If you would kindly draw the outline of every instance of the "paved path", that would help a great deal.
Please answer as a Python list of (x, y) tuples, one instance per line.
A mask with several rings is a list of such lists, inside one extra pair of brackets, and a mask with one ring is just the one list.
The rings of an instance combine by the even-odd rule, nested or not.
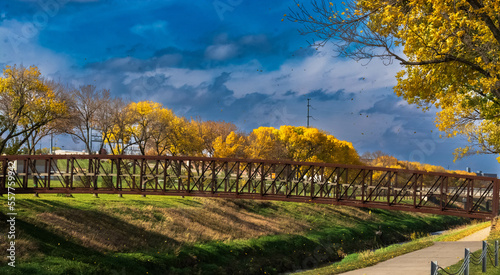
[(471, 252), (481, 249), (482, 245), (481, 241), (487, 239), (490, 229), (489, 227), (456, 242), (436, 242), (433, 246), (399, 256), (395, 258), (382, 262), (370, 267), (344, 273), (342, 275), (386, 275), (393, 274), (416, 275), (430, 275), (430, 265), (431, 261), (437, 261), (440, 266), (449, 266), (455, 264), (464, 257), (464, 249), (469, 248)]

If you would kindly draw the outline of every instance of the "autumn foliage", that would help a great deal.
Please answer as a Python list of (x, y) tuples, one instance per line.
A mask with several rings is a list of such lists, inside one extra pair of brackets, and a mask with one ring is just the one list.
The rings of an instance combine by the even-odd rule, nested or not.
[[(447, 172), (443, 167), (397, 160), (398, 159), (380, 153), (369, 161), (361, 160), (351, 142), (339, 140), (329, 133), (313, 127), (283, 125), (278, 128), (270, 127), (261, 127), (254, 129), (249, 133), (242, 132), (232, 123), (221, 121), (203, 121), (199, 118), (189, 119), (178, 115), (160, 103), (151, 101), (127, 102), (119, 98), (112, 97), (109, 90), (99, 89), (92, 85), (84, 85), (77, 88), (65, 87), (58, 83), (44, 79), (36, 67), (27, 68), (21, 67), (7, 67), (4, 71), (4, 77), (0, 79), (0, 110), (1, 116), (0, 131), (0, 151), (4, 153), (33, 153), (32, 149), (40, 139), (46, 135), (63, 133), (71, 135), (74, 139), (83, 142), (88, 152), (95, 153), (104, 149), (111, 154), (128, 154), (182, 156), (200, 156), (226, 158), (237, 158), (349, 164), (360, 165), (364, 164), (403, 169)], [(27, 146), (28, 150), (22, 151), (23, 146)]]
[(67, 106), (55, 87), (52, 82), (45, 80), (36, 66), (32, 66), (28, 68), (21, 66), (6, 66), (0, 79), (0, 153), (15, 153), (34, 136), (38, 135), (48, 125), (58, 119), (65, 117), (67, 113)]
[(33, 148), (44, 136), (63, 133), (72, 136), (75, 142), (83, 142), (87, 151), (92, 153), (101, 152), (104, 148), (110, 154), (126, 154), (217, 157), (286, 160), (317, 162), (360, 164), (359, 157), (351, 143), (337, 139), (332, 135), (319, 129), (284, 125), (278, 129), (271, 127), (259, 127), (248, 134), (238, 130), (234, 124), (222, 121), (203, 121), (199, 119), (189, 119), (177, 115), (160, 103), (151, 101), (127, 102), (112, 96), (109, 90), (99, 89), (92, 85), (83, 85), (77, 88), (65, 87), (58, 83), (44, 79), (36, 66), (28, 67), (8, 67), (4, 68), (4, 77), (0, 79), (0, 109), (1, 116), (0, 131), (0, 152), (12, 154), (26, 153), (33, 154)]
[(413, 170), (431, 172), (452, 173), (456, 174), (469, 175), (475, 175), (477, 174), (459, 170), (448, 170), (441, 166), (409, 161), (399, 160), (393, 156), (378, 151), (373, 153), (367, 153), (363, 154), (362, 158), (364, 163), (368, 165), (380, 167), (400, 169)]
[(341, 56), (349, 57), (355, 60), (367, 62), (374, 58), (381, 58), (387, 65), (395, 61), (401, 64), (401, 70), (396, 76), (398, 82), (394, 89), (397, 95), (427, 111), (434, 106), (438, 112), (436, 122), (438, 128), (449, 136), (464, 135), (469, 139), (469, 145), (456, 151), (456, 158), (478, 153), (500, 154), (500, 47), (500, 1), (496, 0), (391, 0), (355, 0), (335, 1), (313, 0), (306, 3), (296, 2), (287, 18), (293, 22), (301, 23), (299, 32), (319, 38), (311, 44), (316, 47), (328, 44)]

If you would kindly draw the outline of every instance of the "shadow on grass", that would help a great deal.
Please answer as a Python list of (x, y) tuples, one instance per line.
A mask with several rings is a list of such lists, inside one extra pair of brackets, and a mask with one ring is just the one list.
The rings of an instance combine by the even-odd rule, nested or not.
[[(156, 258), (148, 255), (159, 254), (159, 251), (173, 251), (172, 247), (179, 245), (175, 240), (162, 235), (150, 232), (131, 224), (100, 212), (70, 208), (68, 205), (55, 202), (30, 202), (37, 208), (42, 208), (46, 210), (43, 205), (59, 206), (66, 209), (43, 214), (56, 219), (49, 221), (35, 221), (16, 218), (16, 236), (36, 244), (37, 248), (32, 248), (29, 256), (16, 254), (16, 268), (5, 265), (0, 268), (0, 274), (112, 274), (116, 270), (120, 275), (122, 270), (126, 270), (128, 274), (145, 274), (150, 268), (154, 270), (158, 266), (162, 266)], [(123, 253), (110, 252), (106, 248), (106, 242), (124, 244)], [(4, 232), (8, 231), (6, 223), (2, 223), (0, 229)], [(7, 216), (0, 212), (0, 219), (7, 220)], [(141, 251), (147, 254), (137, 253), (126, 253), (132, 251)], [(65, 224), (51, 224), (51, 222), (61, 222)], [(15, 241), (20, 243), (19, 238)], [(164, 256), (169, 255), (162, 252)], [(93, 238), (92, 242), (87, 241)]]
[[(338, 219), (347, 219), (358, 224), (352, 228), (336, 226), (298, 235), (275, 235), (246, 240), (239, 240), (228, 242), (213, 241), (191, 245), (182, 245), (163, 235), (150, 232), (123, 220), (95, 210), (83, 210), (63, 202), (32, 199), (28, 203), (40, 213), (30, 218), (17, 220), (16, 226), (25, 236), (38, 244), (38, 253), (27, 262), (19, 261), (16, 268), (0, 267), (0, 274), (147, 274), (234, 274), (275, 274), (282, 272), (315, 267), (328, 262), (339, 260), (347, 253), (378, 247), (386, 244), (404, 240), (407, 234), (416, 231), (428, 232), (458, 223), (460, 219), (448, 217), (417, 217), (403, 213), (372, 209), (372, 214), (378, 217), (374, 220), (367, 220), (333, 209)], [(377, 240), (375, 233), (379, 229), (384, 233), (381, 238)], [(114, 243), (115, 253), (105, 247)], [(297, 215), (291, 209), (285, 208), (285, 212), (292, 211), (291, 216)], [(1, 214), (0, 219), (6, 220), (6, 216)], [(128, 245), (123, 249), (122, 244)]]

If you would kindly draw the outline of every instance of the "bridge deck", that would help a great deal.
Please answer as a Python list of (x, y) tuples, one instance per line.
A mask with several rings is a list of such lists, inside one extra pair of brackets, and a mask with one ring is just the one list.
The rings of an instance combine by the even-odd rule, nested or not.
[(45, 155), (41, 156), (1, 156), (0, 193), (5, 194), (10, 190), (16, 193), (100, 193), (189, 196), (252, 199), (316, 203), (420, 212), (488, 219), (497, 216), (499, 205), (499, 180), (494, 178), (374, 167), (334, 164), (281, 161), (205, 158), (201, 157), (81, 155)]

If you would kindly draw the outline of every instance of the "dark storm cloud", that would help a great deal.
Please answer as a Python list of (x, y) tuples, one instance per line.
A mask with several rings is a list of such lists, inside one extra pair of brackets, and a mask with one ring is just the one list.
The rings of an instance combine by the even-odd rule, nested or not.
[(334, 101), (347, 100), (355, 97), (355, 93), (346, 93), (344, 89), (342, 89), (333, 93), (324, 91), (325, 90), (316, 90), (311, 92), (304, 95), (305, 97), (321, 101)]
[(410, 105), (405, 101), (398, 97), (394, 95), (386, 95), (374, 103), (373, 106), (367, 109), (361, 110), (362, 113), (373, 114), (386, 114), (398, 116), (405, 116), (409, 115), (414, 116), (423, 115), (427, 116), (428, 113), (425, 113), (418, 109), (414, 105)]

